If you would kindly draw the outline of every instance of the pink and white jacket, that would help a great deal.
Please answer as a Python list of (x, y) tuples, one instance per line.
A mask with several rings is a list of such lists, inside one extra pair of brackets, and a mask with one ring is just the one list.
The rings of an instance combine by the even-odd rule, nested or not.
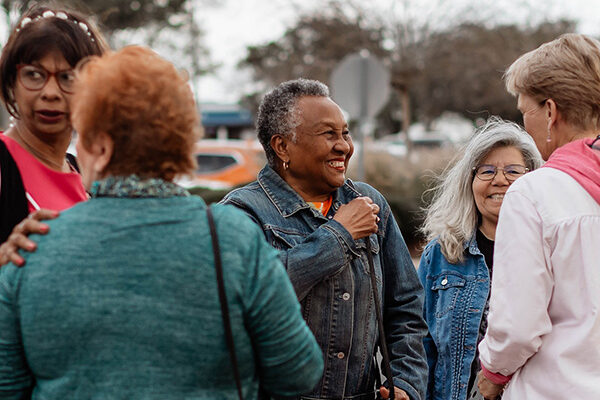
[(493, 276), (487, 334), (479, 346), (482, 367), (490, 372), (512, 377), (505, 390), (502, 400), (600, 399), (600, 151), (589, 149), (588, 140), (574, 142), (557, 149), (544, 167), (526, 175), (512, 184), (503, 201), (496, 234)]

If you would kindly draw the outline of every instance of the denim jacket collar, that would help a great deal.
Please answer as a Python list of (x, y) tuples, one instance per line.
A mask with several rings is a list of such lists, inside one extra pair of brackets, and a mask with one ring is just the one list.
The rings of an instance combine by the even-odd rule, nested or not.
[[(257, 180), (261, 187), (282, 216), (286, 218), (301, 210), (311, 208), (309, 204), (286, 182), (282, 179), (280, 175), (274, 170), (270, 166), (266, 165), (259, 173)], [(332, 205), (336, 210), (342, 204), (362, 195), (353, 187), (351, 180), (347, 179), (344, 185), (333, 192), (333, 200)]]
[(476, 239), (477, 227), (473, 232), (470, 239), (464, 243), (464, 247), (465, 251), (468, 247), (469, 252), (473, 255), (482, 255), (482, 254), (478, 247)]

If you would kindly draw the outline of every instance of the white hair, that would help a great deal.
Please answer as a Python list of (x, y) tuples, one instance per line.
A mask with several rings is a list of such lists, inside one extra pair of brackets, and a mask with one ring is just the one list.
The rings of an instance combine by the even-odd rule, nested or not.
[(472, 183), (474, 176), (473, 170), (493, 149), (510, 146), (519, 149), (523, 157), (527, 168), (531, 171), (541, 166), (543, 161), (535, 143), (522, 127), (514, 123), (505, 121), (498, 117), (490, 117), (486, 124), (477, 130), (471, 139), (458, 155), (459, 159), (445, 170), (439, 178), (437, 185), (428, 190), (434, 193), (430, 205), (424, 209), (426, 215), (424, 224), (421, 228), (421, 232), (425, 234), (428, 242), (437, 238), (443, 254), (450, 263), (462, 262), (465, 245), (471, 238), (478, 226), (480, 215), (475, 203), (472, 187)]

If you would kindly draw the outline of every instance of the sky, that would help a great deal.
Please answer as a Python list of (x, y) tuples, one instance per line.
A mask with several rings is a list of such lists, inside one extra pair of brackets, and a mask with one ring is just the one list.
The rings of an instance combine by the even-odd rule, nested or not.
[[(248, 70), (244, 73), (237, 70), (236, 65), (244, 57), (246, 46), (256, 44), (262, 44), (282, 36), (287, 27), (292, 26), (301, 12), (310, 10), (323, 1), (311, 0), (296, 1), (286, 0), (223, 0), (223, 4), (219, 6), (203, 7), (196, 10), (201, 25), (205, 31), (204, 42), (209, 47), (212, 60), (221, 65), (215, 73), (207, 75), (200, 79), (198, 87), (201, 102), (237, 102), (241, 93), (248, 91), (252, 84), (252, 80)], [(571, 0), (567, 1), (549, 0), (495, 0), (493, 8), (476, 9), (476, 13), (485, 16), (486, 12), (502, 22), (524, 22), (523, 18), (535, 21), (546, 16), (551, 19), (563, 17), (572, 18), (578, 22), (578, 32), (600, 36), (600, 0)], [(397, 13), (402, 11), (398, 5), (407, 2), (402, 0), (369, 0), (373, 7), (385, 10), (394, 8)], [(466, 4), (481, 4), (479, 0), (421, 0), (416, 3), (423, 4), (429, 2), (433, 4), (456, 4), (462, 2)]]
[(312, 0), (307, 0), (299, 4), (294, 4), (289, 0), (224, 0), (224, 4), (220, 6), (206, 7), (196, 11), (205, 34), (204, 42), (210, 50), (210, 56), (212, 60), (220, 65), (217, 71), (200, 79), (199, 86), (201, 102), (237, 102), (239, 95), (253, 84), (249, 72), (243, 73), (236, 68), (238, 62), (246, 53), (246, 46), (254, 44), (260, 44), (277, 38), (283, 35), (287, 27), (292, 26), (301, 12), (310, 9), (316, 1)]

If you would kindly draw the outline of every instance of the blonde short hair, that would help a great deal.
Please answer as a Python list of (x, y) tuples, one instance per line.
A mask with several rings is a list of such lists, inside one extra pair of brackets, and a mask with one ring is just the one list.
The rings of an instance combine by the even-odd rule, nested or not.
[(506, 87), (509, 92), (514, 95), (525, 94), (541, 101), (550, 98), (556, 102), (559, 111), (566, 122), (572, 126), (582, 129), (598, 129), (600, 125), (600, 42), (590, 37), (580, 34), (569, 33), (542, 45), (536, 49), (521, 56), (509, 67), (504, 76)]

